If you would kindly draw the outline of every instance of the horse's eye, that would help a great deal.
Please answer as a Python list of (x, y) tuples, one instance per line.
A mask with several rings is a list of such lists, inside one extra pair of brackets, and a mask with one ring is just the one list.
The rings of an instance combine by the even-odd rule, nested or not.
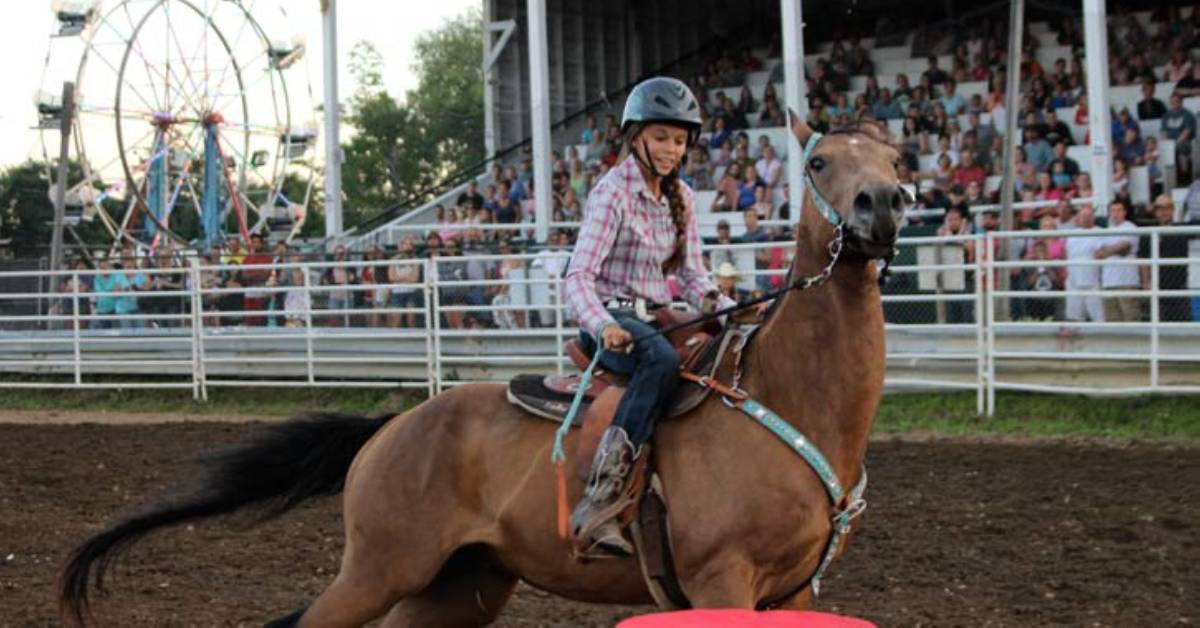
[(809, 167), (815, 172), (820, 172), (824, 168), (826, 164), (825, 160), (819, 157), (813, 157), (809, 162)]

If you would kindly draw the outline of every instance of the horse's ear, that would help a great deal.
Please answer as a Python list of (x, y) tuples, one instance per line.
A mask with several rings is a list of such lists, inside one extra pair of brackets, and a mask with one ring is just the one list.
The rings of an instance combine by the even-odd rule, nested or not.
[(802, 117), (789, 107), (788, 109), (789, 125), (793, 133), (798, 140), (801, 147), (805, 146), (813, 132)]

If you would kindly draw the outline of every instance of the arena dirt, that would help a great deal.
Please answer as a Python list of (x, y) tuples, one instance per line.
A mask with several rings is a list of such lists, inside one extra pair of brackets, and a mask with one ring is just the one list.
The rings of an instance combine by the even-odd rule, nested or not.
[[(1128, 444), (1117, 448), (1091, 444), (885, 441), (871, 445), (869, 507), (862, 533), (828, 576), (818, 608), (872, 619), (883, 626), (1070, 625), (1074, 626), (1195, 625), (1200, 618), (1200, 546), (1200, 453), (1194, 448)], [(0, 425), (0, 626), (58, 626), (53, 580), (68, 549), (119, 514), (130, 513), (150, 497), (190, 481), (196, 468), (188, 462), (205, 450), (235, 442), (255, 426), (230, 423), (183, 423), (164, 425)], [(112, 594), (98, 600), (98, 615), (104, 626), (257, 626), (317, 594), (334, 574), (340, 557), (341, 529), (336, 500), (326, 500), (264, 525), (250, 528), (248, 520), (228, 519), (163, 532), (129, 551), (110, 582)], [(522, 586), (498, 622), (502, 626), (552, 626), (608, 625), (649, 608), (592, 606), (565, 601)]]

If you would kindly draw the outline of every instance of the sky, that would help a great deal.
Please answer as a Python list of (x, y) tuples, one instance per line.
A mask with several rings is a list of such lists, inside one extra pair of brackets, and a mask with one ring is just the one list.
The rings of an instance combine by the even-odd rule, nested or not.
[[(51, 92), (60, 92), (63, 80), (74, 79), (75, 54), (59, 40), (54, 41), (54, 51), (68, 50), (56, 55), (55, 62), (47, 66), (45, 59), (52, 46), (50, 34), (57, 30), (50, 0), (5, 1), (4, 19), (0, 21), (0, 49), (5, 60), (5, 86), (0, 91), (0, 168), (43, 154), (40, 134), (31, 128), (36, 124), (35, 94), (45, 85)], [(418, 35), (471, 8), (481, 6), (480, 0), (441, 0), (437, 2), (406, 2), (386, 3), (363, 0), (338, 0), (338, 26), (339, 88), (343, 101), (354, 90), (354, 83), (348, 69), (349, 51), (356, 41), (366, 40), (376, 45), (383, 57), (385, 65), (384, 79), (389, 91), (397, 95), (415, 86), (415, 78), (410, 67), (413, 61), (412, 47)], [(322, 60), (323, 49), (321, 17), (318, 0), (243, 0), (256, 16), (261, 12), (275, 17), (266, 28), (272, 39), (289, 40), (298, 35), (307, 45), (307, 73), (315, 99), (320, 102), (323, 93)], [(101, 2), (102, 13), (118, 7), (119, 0)], [(152, 0), (128, 0), (134, 8), (147, 5)], [(282, 20), (278, 9), (281, 4), (287, 8), (288, 20)], [(226, 0), (190, 0), (198, 6)]]

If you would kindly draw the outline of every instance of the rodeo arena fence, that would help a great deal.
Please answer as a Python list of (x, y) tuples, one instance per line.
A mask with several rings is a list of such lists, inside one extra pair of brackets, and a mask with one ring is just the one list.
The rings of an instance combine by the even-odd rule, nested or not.
[[(518, 372), (560, 372), (575, 368), (564, 354), (563, 343), (578, 333), (563, 304), (561, 279), (570, 251), (548, 249), (540, 253), (257, 265), (204, 265), (192, 257), (183, 267), (138, 269), (142, 282), (168, 287), (150, 292), (104, 291), (123, 270), (7, 271), (0, 274), (0, 388), (181, 388), (204, 400), (215, 386), (415, 387), (434, 394), (450, 386), (479, 381), (504, 381)], [(887, 390), (975, 390), (979, 413), (993, 414), (998, 390), (1114, 395), (1200, 392), (1200, 308), (1200, 238), (1200, 227), (993, 232), (961, 236), (903, 238), (882, 299), (887, 327)], [(1038, 259), (1003, 254), (1010, 247), (1033, 249), (1039, 240), (1108, 238), (1127, 235), (1143, 244), (1139, 256), (1119, 260), (1137, 280), (1115, 288), (1079, 278), (1100, 276), (1099, 267), (1119, 263), (1113, 259)], [(708, 245), (704, 250), (713, 259), (732, 259), (741, 271), (738, 287), (747, 291), (779, 285), (787, 268), (755, 268), (756, 250), (794, 247), (794, 242), (779, 241), (756, 244)], [(405, 275), (406, 281), (363, 283), (328, 280), (363, 275), (372, 267), (376, 278)], [(1185, 241), (1186, 257), (1164, 257), (1162, 243), (1169, 237)], [(271, 276), (252, 288), (238, 282), (246, 272)], [(1121, 313), (1121, 321), (1104, 321), (1104, 310)]]

